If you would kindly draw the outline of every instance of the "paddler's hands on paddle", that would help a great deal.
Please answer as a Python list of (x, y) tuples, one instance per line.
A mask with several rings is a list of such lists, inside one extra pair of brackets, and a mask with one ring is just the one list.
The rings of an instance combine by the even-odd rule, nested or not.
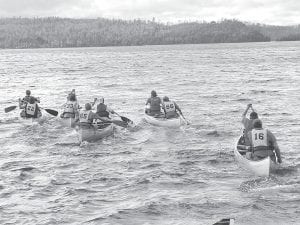
[[(18, 107), (15, 105), (13, 106), (11, 106), (4, 108), (5, 113), (11, 112), (12, 111), (16, 109)], [(18, 99), (19, 107), (20, 109), (25, 108), (22, 106), (26, 106), (24, 104), (24, 101), (20, 98)]]
[(255, 112), (254, 108), (253, 108), (252, 104), (248, 104), (248, 107), (251, 108), (252, 111)]
[(245, 110), (242, 115), (242, 117), (245, 117), (249, 109), (252, 108), (253, 112), (254, 111), (252, 107), (252, 106), (251, 102), (250, 104), (248, 104), (246, 109)]

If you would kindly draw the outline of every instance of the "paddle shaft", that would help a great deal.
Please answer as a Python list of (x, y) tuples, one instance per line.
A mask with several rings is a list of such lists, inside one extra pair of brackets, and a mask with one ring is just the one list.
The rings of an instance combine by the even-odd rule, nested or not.
[(183, 115), (181, 111), (180, 114), (185, 121), (188, 126), (190, 124)]
[(120, 117), (123, 121), (127, 123), (132, 122), (129, 118), (122, 116), (116, 112), (114, 110), (114, 113)]

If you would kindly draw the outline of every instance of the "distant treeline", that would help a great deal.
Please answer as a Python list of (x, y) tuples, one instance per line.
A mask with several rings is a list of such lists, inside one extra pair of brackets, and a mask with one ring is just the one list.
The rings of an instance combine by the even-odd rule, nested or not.
[(235, 20), (225, 20), (218, 22), (189, 22), (177, 24), (164, 24), (155, 22), (155, 20), (150, 21), (140, 20), (139, 19), (130, 21), (100, 18), (96, 19), (71, 19), (51, 17), (52, 18), (4, 18), (0, 19), (0, 48), (46, 48), (69, 47), (87, 47), (110, 46), (149, 45), (184, 44), (217, 43), (257, 42), (264, 42), (274, 40), (300, 40), (300, 26), (272, 26), (256, 24), (248, 24)]

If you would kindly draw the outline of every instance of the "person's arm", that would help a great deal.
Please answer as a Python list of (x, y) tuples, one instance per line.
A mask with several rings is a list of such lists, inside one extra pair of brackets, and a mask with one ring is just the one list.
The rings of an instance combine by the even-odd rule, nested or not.
[(247, 134), (244, 135), (247, 135), (248, 138), (245, 138), (245, 145), (248, 146), (252, 146), (252, 135), (250, 130)]
[(176, 111), (177, 109), (181, 115), (182, 114), (181, 110), (177, 104), (178, 103), (174, 102), (175, 107)]
[(20, 110), (22, 106), (22, 101), (20, 97), (19, 99), (19, 106)]
[(163, 102), (160, 97), (158, 97), (160, 102), (160, 107), (163, 108)]
[(151, 98), (148, 98), (145, 105), (147, 105), (151, 103)]
[(268, 135), (269, 141), (272, 147), (274, 148), (276, 155), (278, 163), (282, 163), (281, 154), (279, 147), (277, 143), (277, 141), (275, 137), (272, 132), (268, 130)]
[(246, 110), (243, 112), (242, 117), (241, 123), (245, 126), (243, 127), (246, 128), (248, 127), (250, 122), (248, 118), (247, 119), (246, 115), (250, 107), (252, 107), (252, 104), (248, 104)]
[(250, 107), (252, 107), (252, 104), (248, 104), (246, 110), (243, 112), (242, 117), (244, 118), (246, 115)]
[(104, 122), (111, 122), (111, 120), (106, 117), (101, 117), (97, 114), (95, 113), (91, 113), (91, 119), (99, 119)]
[(92, 108), (95, 104), (97, 100), (97, 98), (94, 98), (94, 102), (91, 103)]
[(19, 108), (21, 109), (25, 108), (25, 106), (27, 102), (25, 98), (25, 97), (22, 99), (19, 98)]
[(40, 103), (40, 98), (38, 97), (34, 99), (36, 100), (35, 101), (39, 103)]
[(108, 106), (105, 107), (107, 107), (106, 110), (111, 113), (114, 114), (115, 113), (113, 109)]
[(20, 105), (19, 106), (20, 109), (25, 109), (26, 105), (27, 104), (22, 104)]
[(165, 108), (165, 104), (163, 103), (161, 103), (161, 108), (163, 109), (165, 116), (167, 113)]

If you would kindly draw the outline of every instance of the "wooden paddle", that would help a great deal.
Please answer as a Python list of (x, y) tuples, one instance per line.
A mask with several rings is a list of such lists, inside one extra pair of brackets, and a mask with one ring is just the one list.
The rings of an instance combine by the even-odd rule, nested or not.
[(120, 117), (124, 122), (129, 123), (133, 123), (133, 121), (126, 117), (120, 115), (116, 112), (114, 110), (114, 113)]
[(54, 116), (57, 116), (58, 115), (58, 111), (51, 109), (39, 107), (42, 109), (43, 109), (48, 113)]
[(183, 118), (187, 125), (190, 125), (190, 122), (186, 120), (186, 119), (183, 115), (181, 111), (180, 113), (181, 117)]
[(10, 106), (4, 109), (5, 113), (7, 113), (17, 108), (17, 106)]
[[(43, 109), (48, 113), (54, 116), (57, 116), (58, 115), (58, 111), (51, 109), (39, 107), (42, 109)], [(17, 108), (17, 106), (10, 106), (4, 109), (5, 113), (7, 113)]]
[(116, 120), (112, 120), (108, 118), (100, 117), (102, 118), (99, 118), (101, 121), (109, 123), (112, 123), (118, 126), (126, 128), (127, 126), (128, 128), (128, 123), (124, 122), (125, 121)]
[(123, 121), (117, 120), (111, 120), (111, 122), (118, 126), (126, 128), (127, 126), (128, 128), (128, 123)]

